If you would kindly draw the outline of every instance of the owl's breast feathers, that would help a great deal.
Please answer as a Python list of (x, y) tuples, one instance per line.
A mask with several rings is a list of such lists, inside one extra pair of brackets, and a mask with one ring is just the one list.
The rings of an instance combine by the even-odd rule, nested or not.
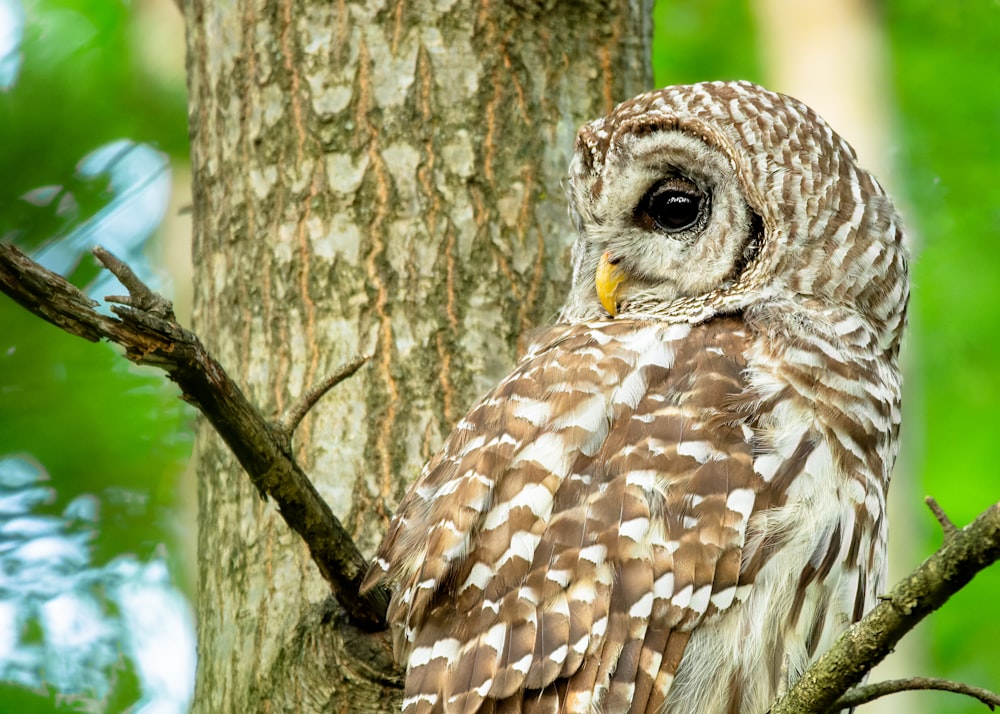
[[(828, 612), (843, 616), (838, 594), (823, 594), (825, 607), (778, 595), (778, 582), (804, 580), (806, 590), (839, 565), (819, 547), (836, 539), (836, 557), (872, 546), (844, 530), (841, 502), (867, 498), (864, 490), (815, 506), (802, 488), (841, 488), (829, 481), (853, 465), (828, 445), (838, 434), (822, 432), (824, 418), (792, 382), (798, 379), (824, 389), (806, 367), (788, 376), (778, 370), (779, 359), (739, 317), (725, 317), (697, 325), (622, 321), (556, 326), (539, 337), (519, 365), (461, 421), (402, 502), (365, 583), (386, 579), (399, 587), (389, 611), (400, 659), (408, 663), (404, 712), (547, 711), (588, 712), (599, 703), (604, 712), (660, 712), (683, 694), (680, 711), (712, 711), (726, 704), (700, 690), (725, 690), (689, 666), (719, 651), (721, 639), (757, 641), (763, 625), (775, 628), (769, 645), (795, 649), (800, 660), (831, 633), (823, 624)], [(736, 653), (729, 669), (708, 664), (709, 673), (725, 679), (740, 671), (763, 680), (761, 698), (773, 694), (783, 662)], [(790, 517), (810, 510), (817, 520), (808, 536)], [(769, 563), (793, 539), (797, 558), (776, 565)], [(859, 437), (852, 427), (842, 425), (846, 440)], [(756, 579), (769, 584), (753, 593)], [(808, 484), (798, 477), (812, 468)]]

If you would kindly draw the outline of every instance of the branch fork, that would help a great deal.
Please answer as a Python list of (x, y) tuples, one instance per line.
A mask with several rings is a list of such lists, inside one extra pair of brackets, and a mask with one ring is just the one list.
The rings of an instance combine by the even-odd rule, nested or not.
[(32, 313), (70, 333), (95, 342), (104, 338), (125, 348), (127, 358), (136, 363), (162, 368), (181, 389), (183, 398), (201, 411), (228, 445), (262, 495), (275, 500), (285, 521), (306, 543), (320, 571), (352, 623), (368, 631), (384, 629), (388, 594), (383, 588), (360, 595), (360, 585), (368, 565), (348, 533), (294, 459), (291, 449), (292, 434), (310, 408), (329, 390), (355, 373), (368, 360), (367, 356), (357, 357), (312, 389), (275, 422), (266, 420), (193, 333), (177, 323), (171, 303), (144, 284), (126, 264), (101, 247), (93, 249), (96, 258), (127, 287), (129, 295), (108, 297), (114, 317), (100, 314), (93, 308), (98, 304), (62, 277), (45, 269), (9, 244), (0, 244), (0, 289)]
[(355, 357), (351, 361), (340, 366), (337, 370), (308, 391), (298, 400), (294, 403), (272, 424), (289, 449), (295, 431), (305, 416), (320, 399), (335, 386), (352, 376), (365, 364), (370, 360), (371, 355), (363, 354)]

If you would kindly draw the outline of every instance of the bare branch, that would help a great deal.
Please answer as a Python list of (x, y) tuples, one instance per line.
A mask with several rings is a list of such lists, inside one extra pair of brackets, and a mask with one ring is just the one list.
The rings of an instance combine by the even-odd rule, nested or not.
[(109, 319), (93, 310), (97, 303), (61, 276), (43, 269), (11, 245), (0, 243), (0, 289), (30, 312), (65, 331), (93, 342), (99, 341), (107, 332)]
[(892, 589), (871, 612), (841, 635), (831, 648), (809, 667), (796, 684), (771, 708), (771, 714), (823, 714), (835, 708), (835, 702), (891, 651), (902, 636), (964, 586), (980, 571), (1000, 558), (1000, 502), (986, 510), (968, 526), (955, 532), (938, 550), (907, 577), (895, 585)]
[(958, 532), (958, 528), (954, 524), (933, 497), (929, 496), (925, 498), (925, 502), (936, 518), (942, 529), (944, 536), (946, 542), (953, 537)]
[(358, 355), (349, 362), (341, 366), (338, 370), (311, 389), (300, 399), (290, 406), (277, 422), (276, 426), (280, 431), (285, 439), (290, 442), (294, 432), (306, 414), (328, 391), (341, 382), (355, 374), (371, 357), (371, 355)]
[(887, 695), (904, 691), (917, 690), (931, 690), (946, 691), (965, 695), (979, 700), (991, 710), (1000, 705), (1000, 696), (988, 690), (958, 682), (935, 678), (914, 677), (861, 685), (851, 689), (836, 701), (832, 708), (835, 711), (855, 707)]
[(127, 358), (136, 363), (160, 367), (181, 388), (182, 398), (199, 408), (233, 452), (259, 491), (275, 500), (285, 521), (305, 540), (313, 558), (336, 597), (354, 623), (368, 630), (384, 628), (388, 597), (384, 589), (359, 595), (359, 588), (368, 566), (347, 532), (293, 458), (281, 427), (267, 422), (195, 336), (175, 321), (170, 303), (143, 284), (124, 263), (102, 249), (95, 251), (100, 259), (130, 291), (130, 296), (114, 298), (112, 310), (119, 319), (95, 312), (96, 303), (62, 277), (43, 268), (11, 245), (0, 244), (0, 289), (31, 312), (70, 333), (96, 342), (103, 337), (125, 348)]

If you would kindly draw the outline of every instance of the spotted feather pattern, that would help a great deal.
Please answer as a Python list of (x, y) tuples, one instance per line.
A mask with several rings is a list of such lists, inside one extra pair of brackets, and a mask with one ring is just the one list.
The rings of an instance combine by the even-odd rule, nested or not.
[[(873, 605), (885, 572), (885, 497), (898, 439), (900, 386), (897, 357), (908, 291), (901, 230), (891, 204), (875, 180), (857, 166), (852, 149), (803, 104), (747, 83), (712, 83), (667, 89), (638, 97), (580, 130), (570, 196), (581, 237), (574, 251), (574, 281), (559, 323), (539, 333), (518, 365), (462, 419), (401, 502), (365, 584), (386, 580), (395, 588), (389, 611), (397, 657), (408, 667), (403, 712), (763, 713), (835, 637)], [(710, 218), (691, 237), (651, 234), (633, 218), (643, 192), (661, 175), (678, 176), (714, 192)], [(594, 292), (595, 265), (611, 253), (627, 277), (616, 319), (610, 319)], [(677, 256), (698, 263), (676, 270)]]
[[(408, 652), (407, 711), (476, 711), (486, 700), (535, 699), (572, 711), (585, 711), (592, 701), (623, 702), (651, 695), (661, 668), (671, 677), (680, 655), (667, 647), (671, 630), (679, 631), (673, 648), (682, 650), (688, 632), (707, 614), (733, 603), (745, 530), (757, 487), (746, 433), (725, 405), (742, 392), (744, 334), (737, 320), (720, 320), (707, 325), (611, 322), (554, 328), (545, 347), (530, 356), (465, 418), (403, 504), (382, 550), (390, 578), (401, 580), (401, 593), (393, 602), (389, 617), (402, 626)], [(405, 541), (408, 533), (430, 534), (422, 544)], [(554, 683), (567, 678), (562, 695)], [(713, 420), (723, 425), (707, 430)]]

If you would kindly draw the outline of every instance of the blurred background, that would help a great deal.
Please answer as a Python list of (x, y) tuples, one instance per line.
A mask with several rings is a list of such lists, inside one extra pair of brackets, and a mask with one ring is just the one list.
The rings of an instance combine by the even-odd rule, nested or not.
[[(895, 576), (907, 572), (940, 544), (940, 531), (921, 499), (932, 494), (960, 526), (1000, 498), (1000, 485), (992, 449), (1000, 431), (1000, 32), (1000, 4), (991, 0), (945, 3), (926, 0), (698, 0), (656, 2), (654, 67), (657, 86), (711, 79), (749, 79), (805, 100), (843, 134), (894, 195), (907, 223), (914, 260), (904, 425), (904, 449), (892, 492), (890, 538)], [(159, 373), (132, 367), (107, 345), (94, 346), (58, 331), (0, 297), (0, 711), (185, 712), (193, 687), (194, 485), (186, 470), (194, 416)], [(99, 275), (87, 251), (97, 240), (132, 263), (153, 286), (173, 298), (182, 323), (190, 313), (189, 187), (182, 17), (170, 0), (0, 0), (0, 240), (14, 242), (98, 297), (121, 291)], [(1000, 567), (979, 577), (909, 636), (876, 676), (938, 675), (1000, 690)], [(982, 706), (954, 695), (928, 692), (889, 698), (877, 711), (931, 713), (980, 711)]]

